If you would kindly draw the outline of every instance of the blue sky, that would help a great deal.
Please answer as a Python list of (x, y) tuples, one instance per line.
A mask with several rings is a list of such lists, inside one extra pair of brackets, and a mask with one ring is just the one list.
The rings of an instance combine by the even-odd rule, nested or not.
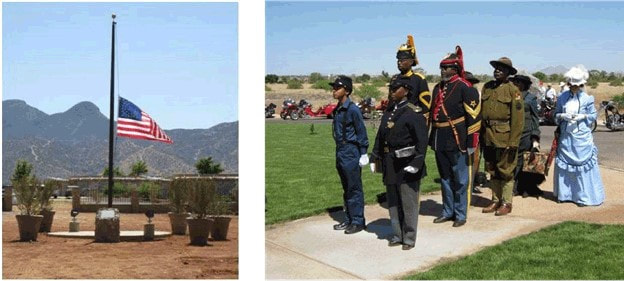
[(65, 111), (80, 101), (90, 101), (96, 104), (104, 115), (109, 116), (111, 41), (111, 13), (117, 14), (116, 37), (116, 94), (130, 100), (153, 117), (163, 129), (188, 128), (208, 128), (219, 123), (238, 120), (238, 62), (237, 3), (2, 3), (2, 99), (20, 99), (49, 114)]
[(587, 68), (620, 72), (624, 70), (624, 2), (522, 2), (287, 2), (272, 2), (266, 2), (266, 72), (280, 75), (319, 72), (326, 74), (378, 74), (383, 70), (393, 73), (397, 72), (395, 54), (399, 45), (405, 42), (407, 33), (414, 36), (420, 65), (428, 74), (439, 74), (439, 61), (457, 45), (461, 45), (467, 70), (481, 74), (493, 74), (489, 61), (504, 56), (510, 57), (517, 68), (533, 72), (551, 66), (584, 64)]

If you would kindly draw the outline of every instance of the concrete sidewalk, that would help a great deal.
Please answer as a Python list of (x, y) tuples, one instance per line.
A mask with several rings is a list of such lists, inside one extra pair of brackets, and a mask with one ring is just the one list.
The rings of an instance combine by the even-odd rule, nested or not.
[(532, 232), (561, 221), (572, 220), (605, 223), (624, 224), (624, 190), (621, 186), (624, 179), (624, 172), (601, 168), (601, 174), (605, 185), (606, 199), (605, 203), (598, 207), (578, 207), (571, 203), (556, 203), (552, 195), (552, 174), (540, 188), (546, 192), (544, 199), (514, 197), (512, 214), (502, 217), (481, 213), (481, 209), (489, 202), (490, 190), (482, 187), (483, 194), (475, 195), (469, 211), (467, 224), (459, 228), (452, 228), (452, 222), (433, 224), (433, 219), (441, 213), (441, 194), (422, 195), (416, 246), (412, 250), (404, 251), (399, 247), (388, 247), (386, 238), (391, 232), (388, 210), (378, 204), (366, 206), (367, 230), (353, 235), (346, 235), (341, 231), (334, 231), (331, 226), (343, 217), (340, 212), (311, 217), (270, 227), (266, 231), (266, 279), (396, 279), (410, 273), (424, 271), (442, 261), (472, 254), (488, 246), (496, 245), (508, 239)]

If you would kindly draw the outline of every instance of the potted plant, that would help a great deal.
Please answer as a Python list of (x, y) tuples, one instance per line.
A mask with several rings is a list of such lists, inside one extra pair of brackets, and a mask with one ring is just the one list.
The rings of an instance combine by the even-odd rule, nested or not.
[(17, 206), (20, 212), (16, 217), (20, 234), (20, 241), (36, 241), (43, 216), (42, 215), (38, 215), (41, 209), (40, 194), (40, 188), (37, 187), (37, 181), (35, 177), (31, 175), (32, 169), (32, 165), (23, 160), (18, 160), (14, 173), (11, 178), (11, 180), (16, 196), (17, 202)]
[(40, 197), (39, 197), (41, 209), (40, 213), (43, 217), (42, 221), (40, 225), (39, 232), (50, 232), (54, 217), (55, 213), (50, 202), (50, 199), (56, 189), (57, 190), (59, 188), (61, 183), (59, 181), (51, 180), (47, 180), (43, 185), (39, 187)]
[(187, 218), (187, 220), (191, 245), (206, 245), (209, 233), (213, 222), (208, 216), (210, 209), (210, 204), (214, 201), (215, 193), (215, 185), (213, 180), (209, 178), (203, 178), (190, 178), (185, 180), (189, 189), (189, 200), (188, 209), (191, 213), (191, 217)]
[(211, 236), (213, 240), (227, 240), (227, 235), (231, 218), (225, 215), (230, 214), (230, 204), (231, 204), (229, 196), (223, 195), (218, 195), (215, 200), (211, 206), (211, 217), (214, 221), (211, 231)]
[(172, 234), (177, 235), (186, 235), (187, 222), (186, 220), (189, 215), (186, 210), (186, 206), (188, 199), (188, 187), (186, 183), (187, 179), (177, 178), (172, 181), (169, 189), (168, 196), (170, 201), (170, 205), (172, 212), (168, 213), (172, 230)]

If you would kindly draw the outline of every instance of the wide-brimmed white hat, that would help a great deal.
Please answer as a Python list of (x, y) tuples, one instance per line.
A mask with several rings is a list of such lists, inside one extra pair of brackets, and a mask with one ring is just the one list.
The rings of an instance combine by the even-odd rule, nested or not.
[(572, 85), (578, 86), (582, 85), (586, 83), (588, 78), (589, 78), (589, 73), (587, 69), (582, 65), (578, 65), (573, 67), (564, 74), (564, 75), (567, 79), (568, 83)]

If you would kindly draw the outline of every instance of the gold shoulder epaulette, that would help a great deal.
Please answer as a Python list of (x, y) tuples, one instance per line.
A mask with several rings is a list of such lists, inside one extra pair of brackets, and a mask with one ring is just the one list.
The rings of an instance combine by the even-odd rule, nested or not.
[(422, 74), (418, 72), (414, 72), (414, 74), (415, 74), (420, 77), (420, 78), (424, 80), (425, 78), (426, 77)]

